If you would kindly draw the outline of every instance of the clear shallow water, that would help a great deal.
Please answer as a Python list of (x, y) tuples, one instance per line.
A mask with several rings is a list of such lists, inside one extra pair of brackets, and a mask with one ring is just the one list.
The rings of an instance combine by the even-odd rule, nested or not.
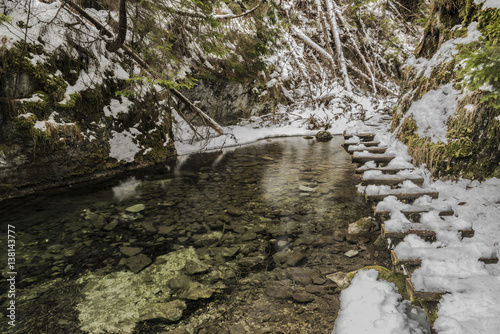
[[(368, 238), (355, 239), (346, 237), (346, 225), (372, 213), (356, 192), (355, 184), (359, 183), (349, 156), (340, 146), (342, 139), (336, 136), (331, 142), (321, 143), (301, 138), (274, 139), (226, 151), (180, 157), (177, 166), (74, 189), (49, 196), (0, 203), (3, 233), (6, 224), (16, 225), (17, 232), (17, 256), (18, 322), (15, 333), (53, 333), (108, 332), (160, 333), (177, 331), (182, 333), (329, 333), (332, 329), (338, 306), (339, 289), (325, 275), (339, 271), (346, 272), (387, 260), (374, 251)], [(147, 320), (148, 305), (181, 302), (181, 319)], [(131, 290), (121, 301), (118, 292), (98, 285), (102, 283)], [(353, 248), (361, 254), (349, 259), (343, 253)], [(165, 265), (175, 260), (183, 262), (178, 267)], [(0, 245), (6, 249), (4, 234)]]

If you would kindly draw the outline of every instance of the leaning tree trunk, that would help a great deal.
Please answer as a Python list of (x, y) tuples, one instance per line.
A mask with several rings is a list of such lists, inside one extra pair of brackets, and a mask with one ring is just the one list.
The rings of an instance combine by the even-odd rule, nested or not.
[(107, 45), (107, 47), (108, 51), (112, 52), (116, 52), (117, 50), (121, 48), (124, 43), (126, 38), (127, 28), (127, 21), (126, 4), (126, 0), (120, 0), (119, 7), (119, 14), (118, 33), (115, 40)]

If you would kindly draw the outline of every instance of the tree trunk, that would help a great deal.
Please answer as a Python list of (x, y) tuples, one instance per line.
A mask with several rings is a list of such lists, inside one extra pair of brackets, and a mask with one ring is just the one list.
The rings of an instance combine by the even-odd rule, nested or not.
[(111, 52), (115, 52), (122, 47), (124, 43), (126, 38), (127, 28), (127, 21), (126, 4), (126, 0), (120, 0), (119, 7), (119, 15), (118, 32), (115, 40), (107, 45), (107, 50)]
[(352, 92), (352, 87), (348, 75), (346, 63), (343, 52), (338, 30), (338, 27), (334, 10), (334, 5), (336, 8), (336, 4), (331, 0), (326, 0), (327, 10), (329, 15), (328, 16), (333, 34), (335, 42), (338, 55), (340, 59), (340, 65), (344, 80), (345, 89), (349, 92)]

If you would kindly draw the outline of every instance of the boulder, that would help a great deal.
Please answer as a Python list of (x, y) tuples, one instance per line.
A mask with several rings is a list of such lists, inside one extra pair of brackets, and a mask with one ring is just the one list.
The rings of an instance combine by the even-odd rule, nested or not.
[(331, 133), (327, 131), (319, 131), (316, 135), (316, 140), (320, 141), (321, 142), (325, 142), (330, 141), (333, 137)]

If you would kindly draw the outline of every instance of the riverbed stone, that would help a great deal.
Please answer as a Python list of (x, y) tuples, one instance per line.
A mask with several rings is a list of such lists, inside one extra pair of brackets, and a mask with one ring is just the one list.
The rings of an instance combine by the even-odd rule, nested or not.
[(113, 221), (104, 226), (103, 229), (107, 231), (112, 231), (119, 223), (120, 222), (116, 219), (113, 219)]
[(184, 290), (189, 288), (192, 282), (191, 278), (188, 276), (184, 274), (178, 274), (169, 281), (168, 284), (172, 289), (177, 290)]
[(295, 251), (287, 255), (286, 264), (291, 267), (294, 267), (300, 264), (301, 263), (306, 259), (306, 255), (301, 252), (297, 251)]
[(317, 191), (317, 187), (311, 187), (300, 185), (299, 187), (299, 191), (308, 193), (315, 192)]
[(223, 236), (222, 232), (218, 231), (215, 231), (215, 232), (199, 234), (195, 234), (192, 236), (194, 243), (195, 246), (200, 247), (206, 247), (219, 242)]
[(308, 268), (287, 268), (285, 272), (288, 278), (290, 278), (293, 282), (298, 283), (304, 286), (305, 286), (312, 283), (312, 273), (314, 273), (314, 271)]
[(143, 249), (144, 248), (136, 247), (120, 247), (120, 252), (123, 254), (131, 257), (136, 255), (140, 253)]
[(145, 210), (145, 205), (143, 204), (135, 204), (137, 205), (130, 206), (125, 209), (125, 211), (132, 213), (137, 213), (142, 211)]
[(290, 286), (278, 285), (270, 285), (272, 286), (268, 286), (265, 290), (265, 293), (270, 297), (278, 299), (288, 299), (292, 298), (293, 292), (292, 287)]
[(300, 292), (294, 292), (292, 295), (293, 300), (299, 303), (307, 303), (311, 302), (315, 300), (315, 296), (312, 294), (306, 292), (302, 292), (298, 291)]
[(359, 251), (355, 250), (350, 250), (345, 253), (343, 254), (346, 256), (350, 258), (351, 258), (359, 254)]
[(206, 299), (210, 298), (213, 294), (214, 290), (198, 282), (191, 282), (189, 288), (185, 291), (180, 296), (185, 299), (192, 300)]
[(204, 273), (208, 271), (210, 267), (210, 266), (200, 261), (188, 260), (187, 260), (185, 265), (184, 268), (185, 272), (189, 275), (192, 275)]
[(126, 264), (132, 272), (137, 273), (139, 272), (153, 262), (150, 258), (143, 254), (138, 254), (140, 255), (133, 256), (128, 259), (126, 263)]
[(169, 234), (175, 230), (175, 226), (164, 225), (160, 225), (159, 227), (158, 225), (157, 233), (160, 234)]
[(145, 307), (139, 311), (140, 320), (142, 321), (159, 319), (157, 320), (164, 320), (172, 322), (177, 322), (182, 318), (183, 312), (187, 307), (185, 302), (181, 300), (175, 300), (170, 302), (164, 303), (156, 303), (149, 305)]
[(231, 258), (233, 257), (239, 252), (240, 248), (239, 246), (234, 246), (230, 247), (214, 247), (209, 249), (212, 256), (220, 255), (224, 257), (225, 258)]
[(335, 272), (337, 273), (333, 273), (326, 276), (326, 278), (330, 279), (333, 282), (338, 286), (343, 289), (347, 287), (349, 284), (348, 274), (341, 272)]
[(356, 222), (349, 224), (348, 229), (348, 233), (352, 235), (353, 235), (370, 232), (374, 226), (374, 221), (372, 217), (363, 217), (356, 221)]

